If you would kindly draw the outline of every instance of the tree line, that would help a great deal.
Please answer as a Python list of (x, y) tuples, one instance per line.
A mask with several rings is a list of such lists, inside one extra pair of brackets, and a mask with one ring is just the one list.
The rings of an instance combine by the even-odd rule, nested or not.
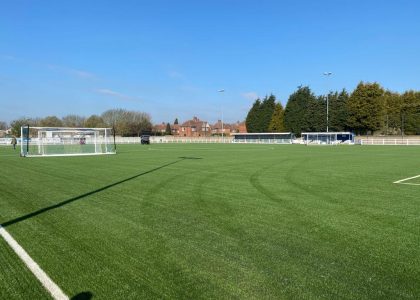
[[(122, 109), (110, 109), (99, 115), (94, 114), (88, 117), (72, 114), (59, 118), (56, 116), (49, 116), (42, 118), (31, 118), (23, 117), (12, 121), (10, 125), (13, 135), (19, 137), (21, 126), (29, 125), (35, 127), (71, 127), (104, 128), (106, 127), (114, 129), (117, 135), (126, 136), (140, 136), (143, 131), (150, 131), (152, 127), (151, 118), (149, 114), (138, 111), (133, 111)], [(7, 125), (3, 121), (1, 125)]]
[(327, 128), (327, 104), (328, 106), (328, 132), (350, 131), (360, 135), (370, 134), (393, 135), (399, 135), (403, 134), (410, 135), (420, 134), (420, 91), (409, 91), (402, 93), (392, 92), (384, 89), (377, 83), (368, 83), (360, 82), (353, 92), (349, 93), (344, 89), (340, 91), (331, 92), (326, 95), (316, 96), (308, 86), (302, 86), (289, 96), (285, 109), (276, 99), (274, 95), (267, 96), (263, 99), (256, 99), (246, 118), (247, 132), (293, 132), (299, 136), (302, 132), (325, 132)]

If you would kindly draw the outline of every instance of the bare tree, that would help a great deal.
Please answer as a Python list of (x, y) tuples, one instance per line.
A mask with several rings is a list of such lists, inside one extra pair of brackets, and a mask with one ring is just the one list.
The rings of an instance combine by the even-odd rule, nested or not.
[(40, 120), (40, 126), (45, 127), (62, 127), (63, 125), (63, 123), (58, 117), (54, 116), (48, 116)]
[(107, 126), (102, 118), (103, 117), (101, 117), (97, 115), (91, 115), (90, 117), (85, 120), (84, 125), (85, 127), (94, 128), (100, 128), (105, 127)]
[(149, 114), (143, 112), (135, 111), (130, 111), (129, 114), (129, 125), (131, 130), (131, 134), (134, 135), (140, 136), (142, 132), (143, 131), (150, 131), (152, 126), (151, 122), (151, 118)]
[(2, 121), (0, 121), (0, 130), (6, 130), (8, 125), (7, 124), (6, 122)]
[(129, 113), (127, 110), (123, 109), (112, 109), (105, 111), (101, 116), (107, 126), (114, 128), (115, 132), (120, 135), (125, 136), (129, 135), (129, 130), (128, 126), (129, 122), (128, 123), (129, 116), (128, 118)]
[(101, 116), (104, 121), (106, 125), (114, 128), (117, 134), (124, 136), (133, 136), (135, 135), (140, 136), (143, 130), (150, 130), (151, 126), (151, 118), (149, 114), (143, 112), (135, 111), (130, 111), (123, 109), (112, 109), (103, 113)]
[(64, 116), (62, 119), (63, 126), (68, 127), (84, 127), (85, 117), (77, 115), (71, 114), (70, 115)]
[(33, 119), (25, 117), (21, 117), (21, 118), (14, 120), (10, 123), (11, 128), (12, 130), (12, 134), (17, 137), (20, 137), (21, 133), (21, 127), (24, 126), (28, 125), (31, 126), (38, 126), (40, 121), (39, 119)]

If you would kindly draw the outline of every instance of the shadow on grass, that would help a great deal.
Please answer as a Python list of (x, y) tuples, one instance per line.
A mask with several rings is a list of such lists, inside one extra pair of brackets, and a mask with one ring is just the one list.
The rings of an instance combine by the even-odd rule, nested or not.
[(72, 198), (44, 208), (38, 210), (22, 216), (5, 222), (0, 224), (3, 228), (25, 220), (36, 216), (49, 211), (66, 205), (78, 200), (80, 200), (86, 197), (108, 189), (123, 183), (137, 178), (159, 170), (182, 161), (188, 159), (199, 159), (201, 158), (185, 157), (179, 157), (179, 160), (174, 161), (166, 164), (133, 176), (105, 186), (101, 188), (92, 191)]
[(88, 300), (92, 299), (93, 295), (91, 292), (87, 291), (88, 292), (82, 292), (70, 298), (70, 300)]

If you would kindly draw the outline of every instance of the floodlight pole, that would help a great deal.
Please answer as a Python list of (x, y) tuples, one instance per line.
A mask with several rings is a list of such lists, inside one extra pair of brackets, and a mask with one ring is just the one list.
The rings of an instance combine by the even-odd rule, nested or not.
[[(329, 131), (329, 96), (328, 98), (329, 91), (327, 91), (326, 98), (326, 105), (327, 103), (326, 112), (326, 119), (327, 123), (326, 130), (327, 134)], [(332, 72), (324, 72), (323, 75), (327, 77), (327, 78), (331, 76), (332, 74)]]
[[(223, 113), (223, 102), (222, 100), (221, 109), (221, 123), (222, 129), (221, 127), (222, 133), (222, 143), (224, 143), (224, 128)], [(223, 93), (226, 91), (223, 89), (218, 90), (219, 93)]]

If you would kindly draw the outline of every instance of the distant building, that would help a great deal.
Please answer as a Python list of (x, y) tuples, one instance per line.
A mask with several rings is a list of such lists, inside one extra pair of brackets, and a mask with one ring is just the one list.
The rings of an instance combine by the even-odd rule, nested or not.
[(245, 121), (241, 122), (237, 121), (236, 123), (232, 125), (233, 130), (232, 131), (232, 132), (237, 133), (247, 133), (247, 131)]
[[(231, 124), (227, 123), (223, 123), (223, 132), (222, 129), (222, 121), (218, 120), (215, 124), (211, 125), (206, 121), (202, 121), (197, 117), (193, 117), (193, 119), (187, 121), (181, 124), (171, 124), (171, 132), (173, 136), (192, 137), (199, 137), (217, 135), (222, 135), (222, 133), (227, 136), (231, 135), (234, 133), (247, 133), (245, 122), (238, 122)], [(153, 131), (159, 134), (165, 135), (166, 129), (167, 124), (163, 122), (153, 126)]]
[(179, 136), (190, 137), (210, 136), (211, 134), (211, 130), (210, 126), (208, 122), (199, 120), (197, 117), (193, 117), (193, 119), (185, 122), (180, 125), (179, 132)]
[(179, 124), (173, 124), (172, 123), (171, 128), (172, 135), (177, 136), (179, 136)]
[(222, 129), (222, 124), (221, 120), (218, 120), (215, 124), (211, 126), (211, 130), (213, 135), (221, 135), (223, 131), (224, 135), (231, 135), (234, 133), (247, 133), (245, 122), (237, 122), (232, 124), (228, 123), (223, 123), (223, 130)]
[(157, 133), (161, 135), (164, 135), (166, 131), (166, 125), (167, 127), (166, 123), (162, 122), (161, 124), (154, 125), (153, 128), (153, 132)]
[(230, 135), (232, 128), (232, 127), (230, 124), (226, 123), (222, 123), (221, 119), (220, 121), (219, 119), (216, 123), (211, 126), (211, 131), (213, 135), (222, 135), (222, 133), (225, 135)]
[(0, 130), (0, 138), (2, 138), (7, 137), (12, 135), (12, 128), (9, 128), (5, 130)]

